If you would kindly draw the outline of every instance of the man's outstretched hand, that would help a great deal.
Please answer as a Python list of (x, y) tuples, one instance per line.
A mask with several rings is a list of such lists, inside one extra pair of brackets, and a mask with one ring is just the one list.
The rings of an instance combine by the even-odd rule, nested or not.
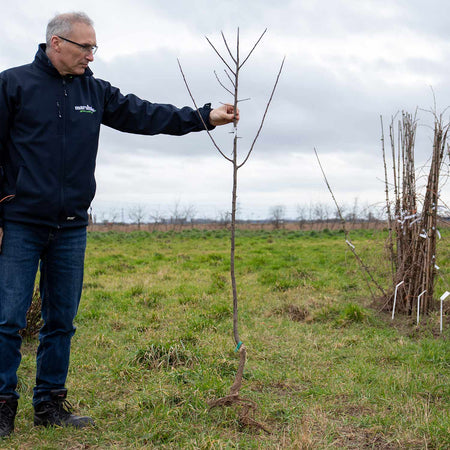
[(235, 114), (233, 105), (225, 104), (221, 106), (212, 110), (211, 110), (209, 118), (210, 124), (214, 126), (218, 126), (223, 125), (234, 122), (239, 120), (239, 112), (238, 108)]

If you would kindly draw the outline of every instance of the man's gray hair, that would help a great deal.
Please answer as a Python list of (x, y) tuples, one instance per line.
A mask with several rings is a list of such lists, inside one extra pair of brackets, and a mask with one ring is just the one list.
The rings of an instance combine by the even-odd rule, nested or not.
[(47, 26), (46, 33), (46, 40), (47, 46), (50, 46), (51, 37), (55, 35), (61, 35), (66, 38), (72, 30), (73, 23), (82, 23), (93, 27), (93, 22), (85, 13), (81, 12), (70, 12), (72, 13), (57, 14), (54, 18), (50, 20)]

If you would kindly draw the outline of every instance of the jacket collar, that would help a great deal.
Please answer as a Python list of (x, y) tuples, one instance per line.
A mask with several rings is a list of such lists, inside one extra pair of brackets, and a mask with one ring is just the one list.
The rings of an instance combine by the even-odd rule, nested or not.
[[(47, 73), (53, 76), (58, 77), (62, 77), (57, 70), (53, 65), (48, 57), (46, 53), (46, 43), (40, 43), (38, 49), (38, 50), (35, 56), (34, 64), (38, 67), (43, 70)], [(94, 74), (88, 66), (83, 75), (78, 76), (85, 77), (91, 76)]]

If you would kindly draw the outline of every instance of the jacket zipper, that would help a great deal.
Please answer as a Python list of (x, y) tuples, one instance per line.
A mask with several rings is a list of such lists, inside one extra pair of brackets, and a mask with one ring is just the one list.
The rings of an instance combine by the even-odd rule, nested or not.
[(63, 93), (63, 100), (62, 110), (63, 114), (62, 119), (63, 120), (62, 127), (62, 141), (61, 164), (61, 172), (60, 189), (61, 207), (61, 211), (64, 216), (66, 215), (65, 206), (65, 192), (64, 188), (65, 176), (65, 166), (66, 144), (66, 135), (67, 109), (67, 96), (68, 98), (66, 80), (64, 77), (62, 81)]

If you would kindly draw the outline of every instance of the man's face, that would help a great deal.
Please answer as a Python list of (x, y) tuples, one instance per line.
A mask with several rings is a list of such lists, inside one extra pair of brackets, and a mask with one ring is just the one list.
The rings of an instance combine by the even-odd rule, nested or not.
[[(57, 70), (63, 75), (82, 75), (85, 71), (89, 63), (93, 61), (94, 57), (91, 51), (87, 51), (76, 44), (58, 38), (57, 46), (58, 50), (58, 55)], [(96, 45), (96, 35), (93, 27), (83, 23), (77, 23), (73, 24), (71, 33), (67, 36), (61, 36), (79, 44), (91, 47)]]

